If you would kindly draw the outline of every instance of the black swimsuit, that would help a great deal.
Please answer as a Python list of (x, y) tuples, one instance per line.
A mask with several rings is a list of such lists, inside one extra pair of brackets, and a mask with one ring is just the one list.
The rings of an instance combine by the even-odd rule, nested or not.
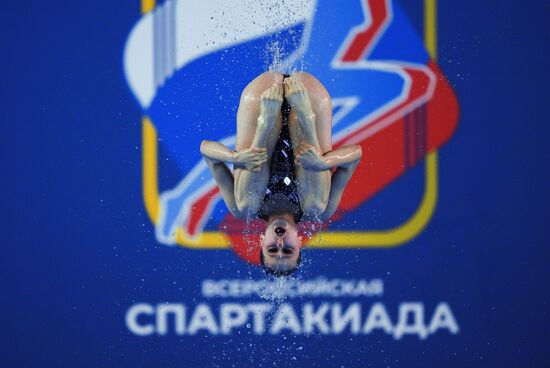
[[(288, 123), (290, 107), (285, 97), (281, 106), (282, 118), (282, 128), (271, 159), (270, 174), (270, 179), (268, 183), (266, 193), (263, 202), (269, 201), (271, 197), (278, 193), (282, 193), (290, 202), (297, 207), (293, 214), (296, 223), (300, 221), (303, 215), (300, 204), (299, 198), (297, 192), (297, 188), (293, 149), (291, 144)], [(258, 214), (259, 217), (267, 221), (270, 215), (265, 213), (262, 206)]]

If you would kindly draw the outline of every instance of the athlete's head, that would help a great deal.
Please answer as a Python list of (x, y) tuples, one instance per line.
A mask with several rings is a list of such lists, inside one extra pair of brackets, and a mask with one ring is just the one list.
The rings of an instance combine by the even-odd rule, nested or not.
[(267, 274), (270, 274), (278, 277), (291, 275), (297, 268), (301, 261), (302, 238), (298, 234), (296, 223), (290, 215), (283, 215), (281, 216), (274, 216), (269, 219), (265, 233), (261, 235), (261, 243), (260, 262)]

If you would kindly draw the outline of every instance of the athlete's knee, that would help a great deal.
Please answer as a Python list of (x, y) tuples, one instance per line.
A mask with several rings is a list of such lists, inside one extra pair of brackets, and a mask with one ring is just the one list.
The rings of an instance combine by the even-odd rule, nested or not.
[(235, 201), (237, 208), (240, 213), (247, 214), (252, 214), (250, 215), (257, 213), (259, 209), (259, 205), (258, 201), (254, 200), (253, 196), (249, 195), (240, 195), (235, 197)]
[(322, 83), (315, 77), (309, 73), (305, 72), (301, 72), (296, 74), (298, 80), (302, 81), (306, 88), (308, 92), (309, 97), (312, 104), (313, 109), (317, 111), (332, 111), (332, 104), (330, 95)]
[(291, 75), (304, 83), (318, 83), (320, 84), (319, 80), (311, 74), (305, 71), (301, 71)]
[(249, 204), (247, 200), (246, 199), (242, 199), (236, 198), (236, 201), (235, 201), (238, 212), (243, 213), (247, 213), (249, 209)]
[(316, 197), (311, 196), (304, 199), (301, 203), (303, 213), (308, 217), (313, 218), (318, 218), (324, 211), (326, 207), (327, 203)]
[(247, 85), (244, 89), (241, 95), (241, 102), (245, 102), (249, 100), (256, 101), (260, 98), (261, 94), (267, 89), (271, 87), (274, 83), (282, 84), (283, 80), (283, 74), (271, 71), (268, 71), (263, 73), (258, 76)]

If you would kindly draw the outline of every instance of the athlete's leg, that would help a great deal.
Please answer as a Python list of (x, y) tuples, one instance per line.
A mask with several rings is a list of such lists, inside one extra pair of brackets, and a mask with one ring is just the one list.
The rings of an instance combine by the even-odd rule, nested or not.
[[(299, 73), (285, 84), (285, 94), (292, 107), (289, 119), (289, 127), (291, 139), (295, 153), (304, 142), (312, 146), (322, 155), (332, 149), (331, 134), (331, 122), (332, 108), (329, 94), (319, 81), (308, 73)], [(298, 185), (298, 193), (304, 213), (310, 217), (317, 217), (325, 210), (330, 190), (331, 176), (330, 170), (318, 171), (305, 170), (302, 166), (296, 165), (296, 174)]]
[(292, 75), (292, 78), (302, 83), (307, 91), (307, 96), (309, 97), (311, 109), (314, 115), (315, 130), (319, 145), (320, 153), (323, 154), (332, 150), (332, 105), (331, 98), (328, 92), (318, 79), (306, 72), (302, 72)]
[[(281, 130), (281, 119), (280, 108), (282, 101), (282, 74), (267, 72), (259, 76), (248, 85), (242, 93), (239, 108), (237, 114), (237, 125), (236, 152), (250, 148), (267, 148), (269, 158), (271, 156)], [(234, 169), (235, 197), (238, 208), (242, 211), (247, 211), (250, 216), (254, 216), (259, 208), (266, 192), (267, 184), (269, 179), (270, 159), (261, 166), (260, 171), (249, 171), (238, 168)]]

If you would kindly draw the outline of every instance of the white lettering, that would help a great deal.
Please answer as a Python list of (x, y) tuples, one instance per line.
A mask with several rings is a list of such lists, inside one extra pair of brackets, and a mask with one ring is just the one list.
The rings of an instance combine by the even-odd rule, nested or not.
[(350, 325), (350, 329), (353, 334), (357, 334), (360, 330), (361, 308), (359, 303), (354, 303), (349, 306), (344, 314), (342, 316), (342, 309), (341, 304), (337, 303), (333, 305), (331, 312), (332, 314), (332, 332), (335, 334), (339, 334), (345, 329), (348, 324)]
[(366, 321), (363, 328), (363, 333), (367, 334), (376, 329), (382, 329), (386, 334), (390, 334), (392, 331), (392, 325), (391, 321), (383, 304), (379, 303), (373, 304), (369, 313)]
[(313, 332), (316, 326), (320, 333), (325, 334), (329, 333), (329, 327), (326, 321), (325, 317), (329, 309), (329, 305), (327, 303), (323, 303), (315, 313), (312, 303), (308, 303), (303, 306), (303, 332), (309, 334)]
[(216, 287), (216, 283), (214, 281), (210, 280), (204, 280), (202, 283), (202, 295), (205, 297), (212, 297), (218, 294)]
[[(394, 338), (399, 339), (406, 334), (417, 334), (421, 340), (427, 338), (428, 332), (424, 323), (424, 306), (420, 303), (403, 303), (399, 305), (399, 314), (398, 321), (394, 330)], [(412, 314), (413, 323), (409, 326), (408, 322), (409, 318), (408, 317), (409, 313)]]
[(185, 310), (183, 304), (158, 304), (156, 311), (156, 325), (157, 333), (161, 335), (166, 335), (168, 332), (168, 314), (173, 314), (175, 317), (175, 332), (180, 335), (184, 334), (185, 324)]
[(126, 324), (129, 330), (133, 333), (139, 336), (147, 336), (153, 334), (155, 329), (153, 324), (148, 324), (144, 325), (139, 323), (138, 319), (140, 315), (154, 315), (154, 308), (150, 304), (144, 303), (140, 303), (133, 306), (127, 311), (126, 316)]
[(459, 327), (450, 308), (448, 304), (443, 302), (437, 306), (428, 328), (428, 329), (431, 334), (435, 333), (438, 329), (442, 329), (444, 328), (448, 329), (451, 334), (457, 334), (459, 331)]
[(265, 331), (265, 314), (271, 310), (271, 306), (268, 304), (249, 304), (249, 309), (253, 314), (253, 319), (254, 323), (253, 326), (253, 330), (255, 334), (263, 334)]
[(238, 304), (222, 304), (220, 312), (220, 322), (221, 332), (224, 334), (230, 334), (233, 328), (243, 326), (246, 322), (248, 318), (247, 314), (247, 310), (242, 306)]
[[(274, 305), (273, 303), (252, 303), (248, 304), (228, 303), (220, 304), (219, 315), (214, 315), (210, 306), (205, 303), (198, 304), (192, 314), (185, 304), (164, 303), (153, 306), (147, 303), (139, 303), (130, 307), (126, 313), (125, 320), (128, 330), (138, 336), (149, 336), (155, 333), (162, 336), (172, 333), (179, 335), (193, 335), (201, 331), (214, 335), (220, 334), (229, 335), (246, 325), (256, 335), (268, 333), (273, 335), (288, 331), (294, 334), (341, 334), (347, 330), (352, 334), (369, 334), (376, 330), (380, 330), (398, 340), (407, 335), (417, 335), (419, 339), (424, 339), (440, 330), (447, 330), (451, 334), (459, 334), (460, 328), (448, 303), (444, 302), (437, 304), (429, 324), (425, 319), (425, 308), (422, 302), (406, 302), (398, 305), (398, 317), (394, 326), (383, 302), (373, 303), (363, 321), (362, 306), (358, 301), (344, 308), (341, 303), (322, 303), (316, 307), (314, 303), (309, 302), (302, 305), (301, 314), (297, 315), (294, 308), (299, 307), (288, 303), (281, 304), (275, 312), (272, 319), (267, 318)], [(203, 288), (209, 292), (229, 283), (219, 284), (203, 284)], [(325, 284), (323, 292), (327, 292), (329, 284)], [(344, 283), (341, 292), (349, 287)], [(323, 284), (318, 282), (316, 288)], [(252, 285), (245, 285), (247, 289)]]
[(271, 297), (275, 294), (287, 297), (318, 296), (336, 297), (347, 296), (379, 296), (383, 294), (383, 281), (380, 279), (366, 280), (362, 279), (358, 280), (328, 279), (324, 277), (316, 277), (318, 278), (307, 280), (288, 280), (283, 287), (274, 281), (260, 280), (246, 280), (234, 279), (228, 280), (224, 279), (220, 280), (203, 280), (202, 285), (202, 292), (203, 296), (208, 298), (215, 297), (232, 297), (236, 298), (254, 295), (261, 297)]
[(301, 333), (301, 329), (300, 324), (294, 310), (290, 304), (285, 303), (280, 306), (275, 315), (273, 324), (272, 325), (270, 331), (271, 334), (275, 334), (279, 333), (282, 329), (289, 329), (295, 334)]
[(209, 306), (205, 304), (199, 304), (196, 308), (192, 317), (190, 323), (188, 327), (188, 333), (191, 335), (202, 329), (209, 331), (210, 333), (214, 335), (218, 333), (218, 327)]

